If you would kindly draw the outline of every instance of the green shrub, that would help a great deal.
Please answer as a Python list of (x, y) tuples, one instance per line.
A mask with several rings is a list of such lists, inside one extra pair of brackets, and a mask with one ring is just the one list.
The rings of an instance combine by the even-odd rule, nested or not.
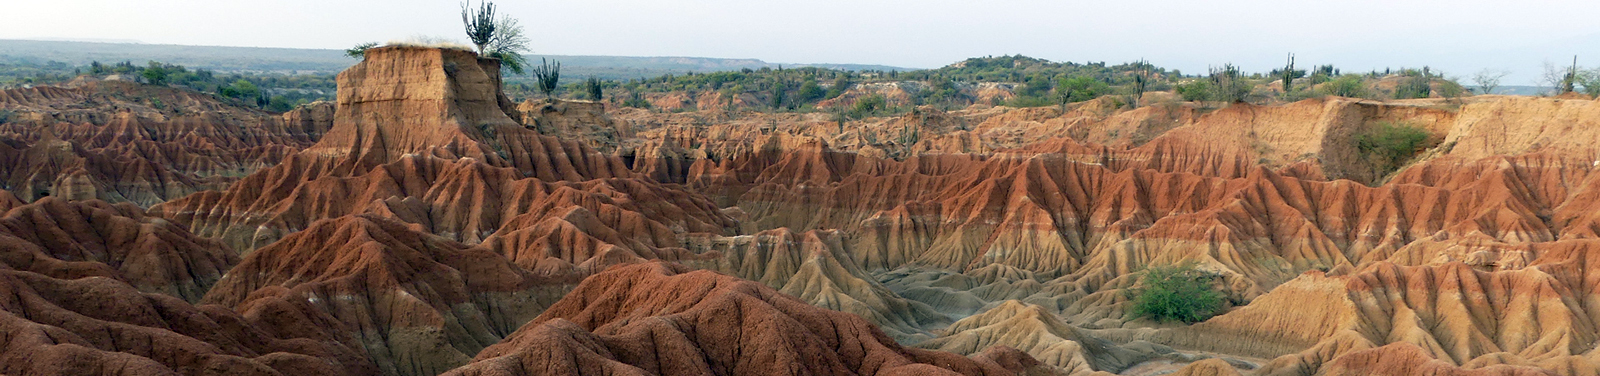
[(367, 50), (377, 47), (379, 43), (373, 42), (359, 44), (351, 48), (345, 50), (345, 55), (350, 58), (363, 59)]
[(622, 103), (625, 107), (629, 107), (645, 109), (650, 109), (652, 106), (650, 102), (644, 99), (640, 93), (635, 92), (626, 100)]
[(1041, 97), (1022, 96), (1018, 96), (1011, 99), (1003, 101), (1003, 105), (1018, 108), (1043, 107), (1050, 106), (1055, 104), (1049, 99)]
[(1394, 96), (1395, 99), (1411, 99), (1426, 98), (1431, 95), (1431, 85), (1433, 76), (1428, 67), (1424, 67), (1422, 71), (1412, 70), (1407, 70), (1403, 73), (1404, 77), (1395, 89)]
[(1209, 80), (1200, 79), (1177, 85), (1174, 88), (1175, 92), (1186, 101), (1207, 101), (1211, 100), (1212, 87)]
[(1133, 304), (1132, 311), (1135, 316), (1152, 318), (1161, 321), (1176, 321), (1191, 323), (1203, 321), (1218, 313), (1223, 307), (1224, 295), (1212, 287), (1212, 281), (1220, 277), (1218, 274), (1198, 269), (1194, 263), (1183, 263), (1175, 265), (1148, 267), (1141, 278), (1141, 287), (1129, 290), (1129, 296)]
[(815, 79), (808, 79), (800, 87), (796, 95), (796, 99), (802, 103), (812, 103), (822, 99), (827, 95), (827, 91), (821, 88)]
[(1344, 75), (1330, 81), (1323, 86), (1322, 90), (1331, 95), (1350, 98), (1361, 98), (1367, 95), (1361, 76), (1357, 75)]
[(1091, 100), (1107, 94), (1111, 91), (1109, 85), (1093, 78), (1080, 76), (1074, 78), (1061, 80), (1057, 90), (1062, 103), (1073, 103)]
[(1229, 103), (1242, 102), (1250, 95), (1253, 86), (1239, 68), (1230, 64), (1225, 64), (1224, 66), (1212, 68), (1210, 74), (1212, 94), (1210, 95), (1212, 99)]
[(888, 108), (886, 97), (878, 94), (873, 94), (856, 99), (856, 101), (848, 112), (849, 117), (855, 119), (860, 119), (875, 115)]
[(1396, 170), (1417, 153), (1430, 147), (1431, 135), (1423, 128), (1414, 125), (1384, 121), (1377, 123), (1354, 136), (1354, 143), (1359, 153), (1371, 163), (1374, 169), (1374, 179), (1385, 176)]

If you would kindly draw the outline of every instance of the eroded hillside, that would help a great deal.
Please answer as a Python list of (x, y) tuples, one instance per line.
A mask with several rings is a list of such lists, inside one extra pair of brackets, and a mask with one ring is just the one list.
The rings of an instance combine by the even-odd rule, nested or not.
[[(108, 81), (0, 92), (0, 106), (19, 114), (1, 125), (0, 157), (9, 160), (0, 223), (2, 288), (18, 291), (3, 307), (8, 325), (34, 334), (0, 340), (0, 358), (61, 359), (60, 363), (6, 361), (2, 373), (35, 374), (60, 366), (91, 373), (129, 363), (133, 374), (298, 373), (309, 370), (361, 374), (1162, 374), (1593, 374), (1600, 365), (1591, 242), (1600, 230), (1600, 175), (1595, 175), (1600, 101), (1500, 96), (1386, 101), (1326, 97), (1279, 105), (1148, 101), (1138, 108), (1110, 97), (1059, 107), (1017, 108), (978, 105), (947, 111), (925, 106), (900, 116), (851, 119), (816, 113), (763, 113), (718, 109), (669, 113), (578, 101), (512, 101), (502, 93), (499, 61), (452, 49), (388, 47), (368, 50), (364, 61), (339, 75), (339, 99), (274, 117), (181, 91)], [(1157, 322), (1130, 312), (1145, 269), (1179, 263), (1212, 273), (1225, 301), (1222, 314), (1195, 324)], [(1372, 147), (1392, 129), (1411, 130), (1417, 139), (1400, 150)], [(80, 301), (77, 294), (139, 296), (104, 306)]]

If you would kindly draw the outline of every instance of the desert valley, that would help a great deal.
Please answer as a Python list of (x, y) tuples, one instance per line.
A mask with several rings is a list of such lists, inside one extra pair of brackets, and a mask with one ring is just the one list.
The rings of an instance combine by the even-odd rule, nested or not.
[[(1571, 85), (1556, 96), (1476, 94), (1425, 69), (1350, 75), (1332, 72), (1244, 74), (1224, 68), (1199, 77), (1139, 64), (1063, 64), (1011, 56), (975, 58), (937, 70), (894, 72), (792, 67), (583, 83), (541, 93), (512, 81), (504, 57), (443, 44), (392, 43), (364, 46), (335, 78), (330, 98), (269, 110), (270, 97), (245, 98), (132, 74), (92, 73), (0, 91), (0, 375), (1187, 375), (1597, 375), (1600, 369), (1600, 101)], [(1061, 68), (1100, 73), (1091, 81), (1071, 81)]]

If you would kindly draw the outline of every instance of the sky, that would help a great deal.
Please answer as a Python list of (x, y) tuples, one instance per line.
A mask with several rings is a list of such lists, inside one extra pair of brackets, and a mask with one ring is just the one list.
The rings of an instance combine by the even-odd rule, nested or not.
[[(504, 0), (497, 2), (501, 12), (518, 18), (532, 37), (533, 53), (560, 55), (667, 56), (754, 58), (776, 63), (854, 63), (931, 69), (971, 57), (1019, 54), (1059, 61), (1117, 63), (1145, 59), (1157, 65), (1198, 74), (1210, 66), (1233, 63), (1249, 71), (1266, 71), (1283, 65), (1287, 53), (1295, 53), (1299, 68), (1330, 63), (1347, 72), (1426, 66), (1465, 78), (1485, 69), (1507, 71), (1507, 85), (1534, 85), (1545, 61), (1569, 64), (1575, 54), (1582, 65), (1600, 68), (1600, 0), (1346, 0), (1342, 1), (1246, 0), (1045, 1), (1041, 0), (789, 0)], [(163, 44), (343, 49), (363, 42), (380, 42), (423, 36), (463, 40), (458, 0), (58, 0), (42, 1), (0, 0), (0, 39), (111, 39)]]

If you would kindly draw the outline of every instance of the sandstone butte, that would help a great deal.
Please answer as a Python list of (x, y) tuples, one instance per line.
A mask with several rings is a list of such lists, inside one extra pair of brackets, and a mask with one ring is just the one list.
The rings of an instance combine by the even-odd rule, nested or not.
[[(1479, 95), (1461, 100), (1372, 101), (1338, 98), (1214, 109), (1167, 101), (1132, 109), (1100, 99), (1060, 108), (920, 108), (902, 116), (840, 123), (823, 114), (748, 114), (714, 108), (729, 98), (663, 96), (657, 106), (695, 104), (699, 112), (653, 112), (582, 101), (512, 101), (500, 92), (499, 62), (451, 49), (383, 47), (340, 75), (338, 99), (277, 116), (236, 107), (185, 91), (111, 81), (0, 91), (0, 107), (20, 114), (0, 127), (3, 190), (0, 196), (0, 311), (0, 374), (770, 374), (1591, 375), (1600, 372), (1599, 273), (1589, 266), (1598, 250), (1600, 101)], [(1227, 312), (1191, 326), (1129, 316), (1127, 292), (1145, 266), (1192, 262), (1223, 277), (1213, 286), (1227, 293)], [(1351, 138), (1381, 124), (1408, 124), (1431, 134), (1428, 149), (1393, 173), (1360, 152)], [(874, 83), (839, 98), (904, 93), (902, 86)], [(986, 86), (986, 98), (1006, 95), (1002, 87)]]

